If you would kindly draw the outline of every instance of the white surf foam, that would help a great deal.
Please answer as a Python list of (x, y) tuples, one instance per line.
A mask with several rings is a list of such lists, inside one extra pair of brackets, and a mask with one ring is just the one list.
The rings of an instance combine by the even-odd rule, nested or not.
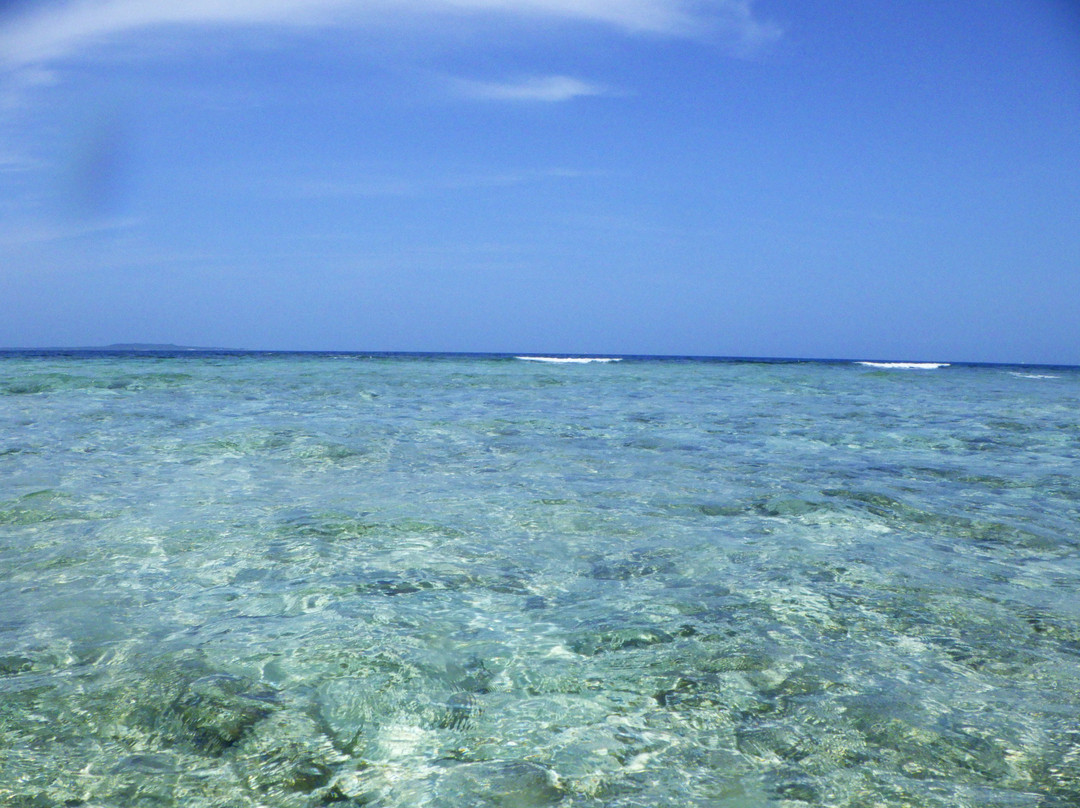
[(613, 357), (559, 357), (537, 356), (516, 356), (517, 359), (528, 361), (552, 363), (569, 363), (578, 364), (598, 362), (603, 363), (621, 361), (621, 358)]
[(1034, 379), (1052, 379), (1059, 378), (1059, 376), (1050, 374), (1027, 373), (1010, 371), (1010, 374), (1016, 377)]
[(948, 367), (950, 363), (918, 362), (885, 362), (859, 361), (858, 364), (870, 367), (894, 369), (935, 369), (944, 367)]

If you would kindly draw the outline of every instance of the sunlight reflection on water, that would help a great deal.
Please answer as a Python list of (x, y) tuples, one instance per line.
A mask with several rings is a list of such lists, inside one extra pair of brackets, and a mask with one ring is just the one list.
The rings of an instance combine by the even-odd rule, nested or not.
[(344, 363), (317, 356), (6, 358), (0, 388), (0, 636), (0, 795), (13, 804), (56, 805), (707, 806), (1066, 806), (1080, 802), (1080, 618), (1076, 527), (1080, 504), (1080, 374), (1066, 369), (1039, 380), (993, 368), (952, 367), (907, 374), (852, 365), (679, 362), (548, 364), (489, 358), (383, 358)]

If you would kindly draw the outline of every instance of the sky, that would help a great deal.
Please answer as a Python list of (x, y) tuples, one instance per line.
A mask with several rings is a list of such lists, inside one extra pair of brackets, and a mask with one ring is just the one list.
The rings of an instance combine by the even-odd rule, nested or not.
[(8, 0), (0, 5), (0, 347), (84, 346), (137, 342), (270, 350), (449, 351), (798, 357), (1080, 364), (1080, 3), (1073, 0), (955, 0), (951, 2), (834, 0), (337, 0)]

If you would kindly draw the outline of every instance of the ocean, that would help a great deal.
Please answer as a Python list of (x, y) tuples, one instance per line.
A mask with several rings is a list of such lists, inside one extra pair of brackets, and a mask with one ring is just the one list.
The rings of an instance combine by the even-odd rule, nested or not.
[(15, 806), (542, 808), (841, 806), (845, 808), (1064, 808), (1080, 802), (1080, 368), (836, 362), (445, 355), (41, 351), (0, 353), (0, 804)]

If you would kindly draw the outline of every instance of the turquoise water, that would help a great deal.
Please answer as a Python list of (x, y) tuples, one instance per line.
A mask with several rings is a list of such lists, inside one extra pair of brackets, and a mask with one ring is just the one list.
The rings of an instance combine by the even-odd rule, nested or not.
[(6, 354), (0, 361), (0, 801), (13, 806), (611, 806), (888, 806), (1076, 806), (1080, 796), (1080, 370), (988, 367), (880, 368), (848, 363), (661, 361), (555, 364), (500, 357)]

